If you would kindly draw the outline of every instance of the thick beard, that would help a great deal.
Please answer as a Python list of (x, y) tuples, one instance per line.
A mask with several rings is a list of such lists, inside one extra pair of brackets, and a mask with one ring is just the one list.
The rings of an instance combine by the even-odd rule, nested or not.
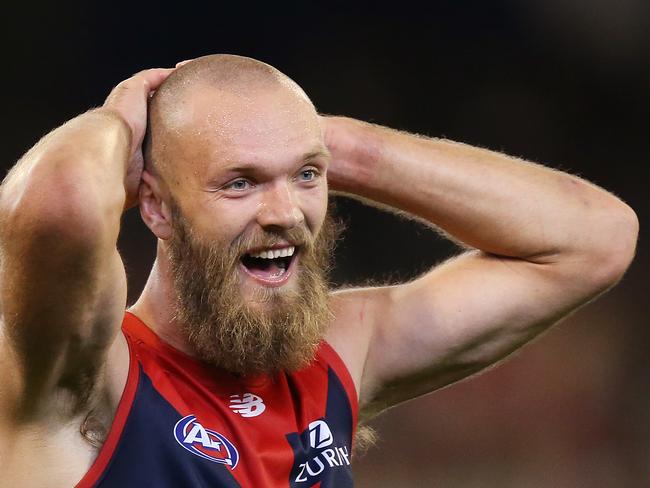
[[(202, 242), (196, 235), (176, 204), (172, 202), (171, 208), (174, 234), (169, 243), (169, 256), (176, 297), (174, 320), (179, 325), (198, 359), (238, 375), (246, 376), (298, 370), (311, 362), (331, 320), (328, 296), (327, 275), (333, 248), (342, 226), (328, 214), (315, 241), (305, 226), (281, 232), (264, 231), (254, 235), (242, 235), (230, 244)], [(248, 249), (271, 246), (282, 240), (300, 244), (298, 265), (294, 270), (298, 286), (293, 290), (259, 287), (250, 301), (242, 298), (238, 267), (242, 256)]]

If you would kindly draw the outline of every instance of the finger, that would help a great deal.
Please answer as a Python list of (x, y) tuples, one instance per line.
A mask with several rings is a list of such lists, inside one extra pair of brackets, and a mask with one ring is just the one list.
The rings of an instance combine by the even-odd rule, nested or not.
[(184, 60), (177, 63), (176, 63), (175, 67), (177, 68), (182, 66), (188, 63), (194, 59), (187, 59), (189, 60)]
[(143, 93), (144, 99), (146, 101), (150, 93), (155, 91), (169, 75), (173, 72), (175, 68), (153, 68), (140, 71), (129, 78), (119, 83), (111, 92), (106, 99), (105, 104), (113, 103), (114, 100), (118, 100), (125, 96), (125, 94), (130, 92), (135, 89), (137, 93)]
[(146, 84), (149, 91), (156, 90), (169, 75), (173, 72), (175, 68), (152, 68), (154, 69), (144, 70), (134, 76), (143, 78)]

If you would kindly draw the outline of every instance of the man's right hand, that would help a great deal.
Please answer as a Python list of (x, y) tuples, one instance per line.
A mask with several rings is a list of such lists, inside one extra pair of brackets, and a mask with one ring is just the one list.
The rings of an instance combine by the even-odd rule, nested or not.
[(125, 210), (137, 204), (138, 192), (143, 166), (142, 143), (146, 129), (147, 119), (148, 101), (155, 91), (175, 68), (155, 68), (141, 71), (121, 82), (114, 88), (108, 96), (101, 110), (107, 110), (120, 116), (127, 124), (131, 131), (131, 142), (130, 153), (125, 181), (126, 198)]

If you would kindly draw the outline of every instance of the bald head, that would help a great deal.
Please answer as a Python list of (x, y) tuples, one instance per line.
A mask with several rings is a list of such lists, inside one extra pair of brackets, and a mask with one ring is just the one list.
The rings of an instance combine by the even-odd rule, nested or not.
[[(247, 57), (225, 54), (217, 54), (197, 58), (176, 69), (158, 89), (150, 101), (148, 129), (143, 148), (146, 170), (168, 183), (176, 178), (175, 170), (180, 161), (200, 149), (207, 141), (233, 142), (231, 133), (234, 125), (238, 130), (247, 124), (245, 117), (252, 118), (259, 114), (265, 103), (267, 110), (294, 110), (311, 112), (315, 117), (316, 111), (306, 94), (295, 82), (275, 68), (263, 62)], [(277, 100), (277, 107), (272, 107), (265, 102), (270, 99)]]

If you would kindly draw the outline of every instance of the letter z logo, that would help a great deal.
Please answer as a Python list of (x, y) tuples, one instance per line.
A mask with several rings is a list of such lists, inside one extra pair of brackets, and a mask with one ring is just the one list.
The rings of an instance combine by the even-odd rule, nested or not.
[(325, 421), (319, 420), (310, 423), (308, 427), (310, 446), (315, 449), (320, 449), (330, 445), (333, 443), (333, 436), (329, 427)]

